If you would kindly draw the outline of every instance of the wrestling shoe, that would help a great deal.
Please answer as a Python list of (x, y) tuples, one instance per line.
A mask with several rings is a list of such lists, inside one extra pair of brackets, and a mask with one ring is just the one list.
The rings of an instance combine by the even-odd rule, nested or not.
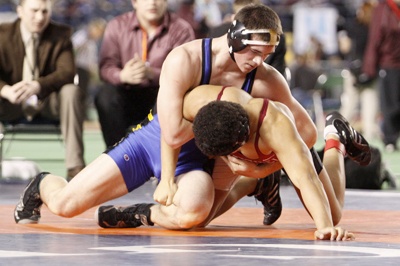
[(131, 206), (123, 207), (117, 207), (113, 205), (104, 206), (100, 206), (95, 213), (95, 218), (99, 226), (105, 228), (135, 228), (143, 225), (152, 226), (155, 224), (150, 221), (150, 207), (155, 204), (136, 204)]
[(326, 128), (333, 125), (337, 131), (341, 142), (344, 144), (348, 157), (360, 165), (364, 166), (368, 165), (371, 161), (371, 151), (368, 143), (362, 135), (354, 129), (344, 117), (337, 112), (333, 112), (327, 116), (326, 121)]
[(271, 225), (278, 220), (281, 214), (282, 210), (282, 204), (279, 192), (281, 175), (281, 171), (278, 171), (264, 178), (260, 178), (257, 183), (256, 190), (255, 198), (263, 204), (264, 208), (264, 216), (263, 225)]
[(34, 223), (38, 223), (40, 217), (40, 209), (43, 203), (40, 198), (39, 185), (40, 181), (49, 173), (47, 172), (43, 172), (34, 177), (25, 189), (18, 202), (14, 211), (14, 218), (16, 223), (25, 224)]

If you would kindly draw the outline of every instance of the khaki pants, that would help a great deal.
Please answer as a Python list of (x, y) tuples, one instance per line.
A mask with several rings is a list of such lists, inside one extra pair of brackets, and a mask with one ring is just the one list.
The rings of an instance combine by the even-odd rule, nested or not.
[[(51, 94), (41, 102), (39, 113), (46, 118), (60, 120), (61, 129), (65, 145), (65, 163), (67, 169), (85, 165), (84, 158), (83, 131), (83, 124), (85, 116), (85, 110), (84, 105), (85, 101), (84, 92), (77, 86), (73, 84), (66, 84), (59, 91)], [(0, 101), (0, 121), (9, 121), (21, 119), (25, 116), (21, 105), (16, 105), (12, 104), (6, 100), (2, 99)]]
[(344, 90), (341, 98), (342, 104), (340, 111), (341, 114), (348, 119), (352, 125), (356, 119), (358, 108), (360, 109), (361, 125), (361, 130), (364, 137), (368, 140), (380, 137), (380, 129), (378, 125), (379, 106), (377, 89), (375, 88), (375, 84), (372, 84), (371, 87), (366, 87), (362, 89), (359, 89), (354, 86), (355, 78), (353, 75), (349, 74), (349, 76), (344, 79)]

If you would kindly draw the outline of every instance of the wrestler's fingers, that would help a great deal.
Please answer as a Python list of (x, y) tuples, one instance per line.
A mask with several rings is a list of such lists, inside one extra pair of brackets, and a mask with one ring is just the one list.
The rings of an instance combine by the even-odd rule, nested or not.
[(346, 241), (351, 240), (355, 240), (355, 237), (353, 233), (349, 232), (346, 230), (344, 230), (343, 234), (341, 238), (342, 239), (338, 239), (336, 240)]
[(160, 204), (165, 205), (166, 205), (167, 201), (167, 197), (159, 197), (154, 195), (153, 197), (154, 201)]
[(336, 227), (335, 229), (337, 232), (336, 240), (339, 241), (343, 239), (345, 235), (346, 231), (342, 228), (340, 227)]
[(315, 231), (314, 235), (315, 239), (322, 240), (335, 240), (337, 236), (337, 233), (335, 228), (333, 227), (329, 228), (325, 228), (320, 230)]
[(169, 206), (172, 205), (173, 201), (173, 197), (168, 197), (165, 203), (165, 206)]
[(345, 239), (343, 240), (355, 240), (355, 235), (353, 233), (346, 231)]
[(229, 155), (228, 154), (227, 158), (229, 161), (230, 162), (236, 164), (240, 164), (241, 160), (233, 156)]

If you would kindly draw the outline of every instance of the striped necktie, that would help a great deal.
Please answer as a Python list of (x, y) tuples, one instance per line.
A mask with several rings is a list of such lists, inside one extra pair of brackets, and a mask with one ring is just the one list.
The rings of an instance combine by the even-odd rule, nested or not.
[[(25, 50), (26, 55), (25, 56), (23, 68), (23, 81), (31, 81), (37, 79), (39, 76), (39, 72), (37, 58), (37, 53), (38, 41), (39, 39), (37, 34), (33, 34), (29, 40), (26, 45)], [(38, 100), (37, 95), (33, 95), (25, 101), (22, 106), (23, 111), (28, 121), (31, 121), (35, 115), (39, 112)]]
[(31, 38), (28, 41), (25, 48), (25, 56), (23, 68), (23, 80), (28, 81), (34, 80), (34, 79), (38, 77), (39, 73), (37, 61), (37, 55), (38, 37), (36, 34), (32, 34)]

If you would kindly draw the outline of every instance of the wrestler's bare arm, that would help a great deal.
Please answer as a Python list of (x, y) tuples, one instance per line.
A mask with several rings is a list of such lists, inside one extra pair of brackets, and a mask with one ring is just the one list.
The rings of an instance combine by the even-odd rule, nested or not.
[(193, 87), (197, 79), (196, 64), (198, 63), (185, 47), (191, 45), (189, 43), (174, 49), (165, 60), (162, 69), (160, 79), (160, 86), (157, 103), (157, 110), (161, 131), (161, 180), (153, 196), (154, 200), (162, 204), (171, 205), (176, 190), (175, 175), (176, 166), (181, 146), (193, 137), (192, 124), (183, 117), (183, 102), (185, 93)]
[(175, 172), (179, 154), (180, 148), (174, 149), (167, 144), (162, 137), (161, 139), (161, 178), (159, 183), (153, 195), (153, 199), (157, 202), (163, 205), (169, 206), (169, 205), (173, 204), (173, 199), (175, 194), (177, 190), (177, 185), (175, 181)]
[(175, 48), (167, 57), (163, 65), (160, 77), (160, 85), (157, 103), (157, 110), (162, 131), (162, 136), (165, 140), (167, 144), (174, 148), (178, 148), (193, 137), (191, 124), (183, 118), (183, 101), (185, 93), (196, 86), (200, 82), (201, 68), (201, 59), (197, 58), (195, 50), (197, 45), (200, 46), (200, 55), (201, 53), (201, 44), (194, 45), (197, 41)]
[(315, 125), (306, 111), (292, 95), (287, 82), (281, 74), (270, 66), (264, 64), (264, 65), (257, 70), (256, 79), (253, 86), (252, 96), (255, 98), (265, 98), (285, 104), (291, 111), (295, 119), (296, 127), (300, 135), (308, 147), (311, 148), (315, 144), (317, 137), (317, 131)]
[(229, 167), (232, 172), (238, 175), (245, 176), (251, 178), (263, 178), (277, 171), (282, 169), (282, 165), (278, 162), (258, 164), (250, 161), (240, 159), (230, 155), (221, 157)]
[[(194, 118), (198, 112), (200, 108), (213, 101), (217, 100), (219, 95), (224, 87), (219, 85), (207, 85), (198, 86), (192, 90), (186, 93), (184, 100), (183, 109), (183, 116), (187, 121), (193, 122)], [(238, 88), (234, 87), (226, 87), (222, 95), (221, 100), (233, 102), (241, 104), (245, 104), (249, 102), (252, 98), (249, 94), (242, 90)]]
[[(298, 133), (293, 122), (289, 117), (281, 112), (277, 113), (272, 116), (269, 116), (268, 123), (266, 123), (266, 127), (274, 125), (274, 130), (269, 130), (267, 135), (263, 134), (265, 138), (263, 141), (270, 143), (270, 148), (274, 151), (285, 170), (290, 177), (293, 184), (301, 191), (302, 199), (305, 205), (313, 218), (317, 228), (319, 230), (333, 226), (329, 203), (323, 186), (313, 166), (311, 155), (307, 147)], [(272, 104), (268, 109), (272, 109)]]

